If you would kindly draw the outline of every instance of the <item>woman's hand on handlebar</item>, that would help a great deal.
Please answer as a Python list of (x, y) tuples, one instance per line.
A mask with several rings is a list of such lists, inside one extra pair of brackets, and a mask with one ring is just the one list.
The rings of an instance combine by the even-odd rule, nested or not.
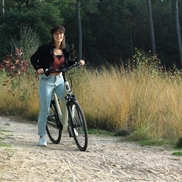
[(44, 74), (44, 70), (45, 69), (41, 68), (37, 70), (38, 75)]
[(81, 60), (79, 61), (80, 65), (85, 65), (85, 61), (83, 60)]

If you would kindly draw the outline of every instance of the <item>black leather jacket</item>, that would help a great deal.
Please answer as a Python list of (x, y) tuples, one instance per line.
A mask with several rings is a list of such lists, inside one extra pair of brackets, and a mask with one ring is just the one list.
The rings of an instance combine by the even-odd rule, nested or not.
[[(52, 45), (48, 44), (43, 44), (45, 45), (41, 45), (37, 50), (31, 57), (30, 60), (33, 66), (36, 71), (40, 68), (43, 68), (44, 70), (51, 67), (52, 63), (54, 60), (53, 55), (53, 51), (54, 47)], [(65, 60), (66, 64), (70, 66), (70, 65), (74, 64), (76, 60), (75, 61), (71, 61), (70, 58), (70, 49), (68, 45), (67, 44), (65, 49), (63, 49), (64, 57), (65, 55)]]

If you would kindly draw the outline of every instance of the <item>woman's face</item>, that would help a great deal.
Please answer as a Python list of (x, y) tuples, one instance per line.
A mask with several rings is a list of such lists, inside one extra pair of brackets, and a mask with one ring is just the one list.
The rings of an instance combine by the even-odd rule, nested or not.
[(56, 44), (57, 43), (61, 43), (62, 42), (64, 37), (64, 33), (57, 31), (59, 32), (55, 32), (53, 35), (53, 38)]

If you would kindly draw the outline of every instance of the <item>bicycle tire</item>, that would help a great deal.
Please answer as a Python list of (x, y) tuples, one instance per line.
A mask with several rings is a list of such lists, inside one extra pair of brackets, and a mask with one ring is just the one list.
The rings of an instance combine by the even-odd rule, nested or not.
[(47, 134), (52, 143), (57, 144), (60, 142), (62, 134), (62, 128), (60, 126), (61, 124), (59, 120), (57, 110), (55, 104), (55, 102), (51, 101), (50, 107), (49, 114), (46, 127)]
[(69, 102), (68, 107), (68, 112), (69, 116), (68, 127), (72, 128), (71, 129), (71, 132), (69, 131), (73, 137), (75, 142), (77, 146), (80, 151), (85, 151), (87, 149), (88, 143), (88, 133), (87, 126), (83, 111), (82, 110), (80, 106), (76, 100), (73, 100)]

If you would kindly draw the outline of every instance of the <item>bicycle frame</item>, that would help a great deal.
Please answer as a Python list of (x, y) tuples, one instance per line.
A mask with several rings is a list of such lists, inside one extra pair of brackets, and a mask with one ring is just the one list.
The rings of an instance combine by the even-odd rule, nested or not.
[(59, 119), (63, 126), (63, 131), (67, 130), (68, 122), (68, 115), (67, 104), (66, 106), (67, 102), (67, 95), (69, 98), (72, 94), (69, 84), (65, 77), (65, 73), (63, 71), (62, 75), (63, 73), (64, 85), (64, 98), (62, 102), (62, 110), (61, 110), (58, 98), (55, 92), (53, 92), (53, 100), (55, 100), (55, 104), (57, 109)]

